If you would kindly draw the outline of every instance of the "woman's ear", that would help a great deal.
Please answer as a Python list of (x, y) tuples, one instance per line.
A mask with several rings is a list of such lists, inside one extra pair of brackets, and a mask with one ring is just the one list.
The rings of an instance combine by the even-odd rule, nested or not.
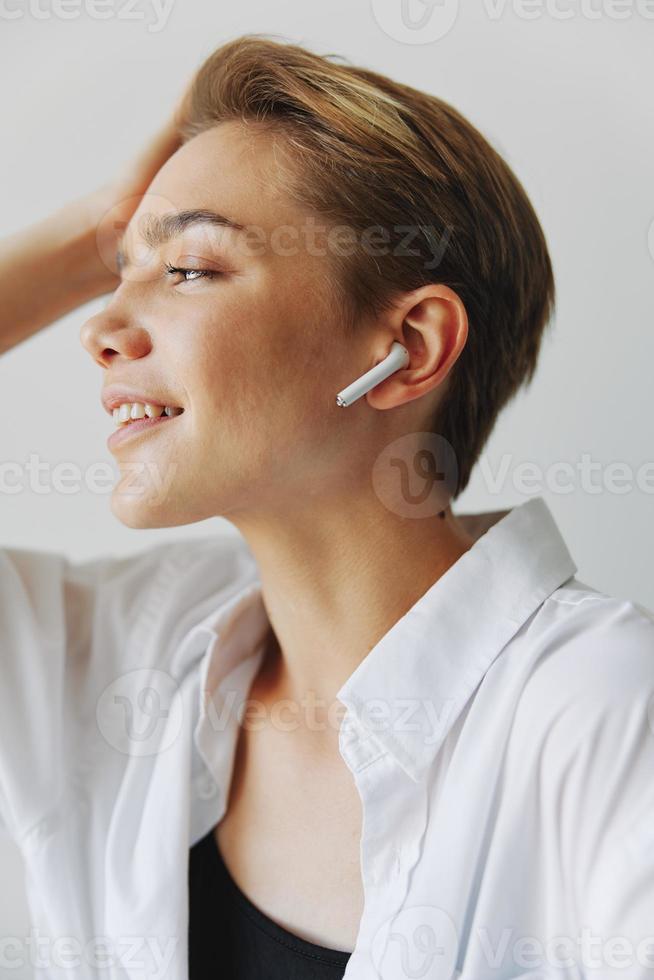
[(385, 317), (384, 327), (392, 333), (392, 339), (401, 342), (409, 352), (409, 364), (366, 395), (370, 406), (379, 409), (386, 409), (403, 405), (439, 388), (445, 380), (465, 345), (468, 333), (468, 320), (465, 306), (456, 292), (443, 284), (429, 284), (404, 295), (391, 313)]

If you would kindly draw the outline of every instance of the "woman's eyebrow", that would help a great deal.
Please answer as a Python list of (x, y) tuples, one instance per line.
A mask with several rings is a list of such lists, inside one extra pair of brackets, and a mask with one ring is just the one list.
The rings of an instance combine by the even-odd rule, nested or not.
[[(221, 214), (207, 209), (190, 209), (174, 212), (168, 212), (162, 215), (147, 213), (140, 218), (138, 223), (140, 233), (146, 245), (151, 248), (155, 248), (178, 236), (188, 227), (199, 224), (206, 224), (230, 228), (234, 230), (244, 230), (244, 226)], [(133, 262), (121, 244), (116, 251), (116, 265), (120, 272)]]

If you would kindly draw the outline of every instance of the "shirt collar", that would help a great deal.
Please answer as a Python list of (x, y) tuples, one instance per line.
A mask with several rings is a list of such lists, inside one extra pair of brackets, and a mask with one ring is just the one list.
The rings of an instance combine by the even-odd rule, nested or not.
[[(479, 538), (429, 589), (364, 658), (335, 695), (381, 751), (390, 753), (413, 780), (420, 780), (477, 686), (500, 652), (549, 595), (578, 571), (543, 497), (533, 497), (511, 510), (458, 516)], [(247, 698), (246, 688), (255, 673), (270, 624), (262, 599), (261, 582), (253, 560), (247, 574), (221, 609), (198, 625), (216, 636), (203, 672), (200, 712), (204, 715), (208, 698), (215, 703), (219, 686), (243, 660), (252, 657), (245, 672), (238, 671), (241, 698)]]
[(415, 781), (421, 779), (474, 690), (501, 651), (546, 598), (578, 571), (543, 497), (533, 497), (498, 518), (385, 635), (348, 678), (337, 695)]

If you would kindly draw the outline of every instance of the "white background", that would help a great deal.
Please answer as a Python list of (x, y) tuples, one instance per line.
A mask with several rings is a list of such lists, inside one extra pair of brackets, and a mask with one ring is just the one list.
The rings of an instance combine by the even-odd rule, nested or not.
[[(0, 1), (1, 232), (7, 235), (111, 177), (164, 119), (188, 76), (214, 47), (243, 33), (264, 32), (305, 45), (321, 54), (335, 53), (442, 97), (463, 112), (504, 155), (525, 186), (542, 221), (555, 266), (559, 300), (534, 383), (503, 412), (470, 486), (454, 507), (460, 512), (502, 509), (522, 502), (535, 491), (545, 497), (577, 563), (580, 580), (654, 609), (652, 415), (654, 220), (652, 94), (654, 90), (654, 1), (543, 0), (543, 5), (481, 0), (460, 9), (449, 0), (435, 7), (424, 31), (402, 25), (399, 0), (329, 0), (318, 5), (299, 0), (251, 0), (246, 5), (175, 0), (164, 23), (149, 0), (109, 0), (110, 19), (93, 19), (90, 0), (69, 0), (62, 12), (48, 0)], [(27, 462), (31, 452), (44, 462), (72, 461), (83, 470), (98, 460), (115, 466), (104, 442), (113, 427), (99, 404), (102, 375), (78, 342), (81, 324), (106, 301), (101, 299), (70, 314), (0, 360), (0, 461)], [(65, 551), (76, 560), (104, 553), (125, 554), (168, 537), (209, 534), (222, 520), (169, 530), (140, 531), (122, 527), (110, 513), (108, 493), (36, 493), (27, 486), (19, 494), (0, 493), (0, 544)], [(0, 936), (24, 936), (28, 928), (19, 855), (10, 841), (0, 840)], [(567, 493), (557, 492), (554, 464), (572, 464)], [(519, 465), (536, 463), (543, 477), (521, 487)], [(578, 470), (585, 454), (596, 465), (591, 493)], [(22, 980), (31, 973), (0, 967), (0, 978)], [(626, 479), (615, 481), (610, 465), (626, 463)], [(419, 0), (411, 0), (410, 16), (430, 13)], [(505, 480), (494, 488), (491, 477), (505, 463)], [(455, 20), (443, 37), (428, 37), (443, 30), (448, 15)]]

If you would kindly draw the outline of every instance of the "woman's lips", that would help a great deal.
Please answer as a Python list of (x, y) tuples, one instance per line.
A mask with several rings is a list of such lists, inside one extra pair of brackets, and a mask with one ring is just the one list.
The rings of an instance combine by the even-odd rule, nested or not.
[(120, 425), (107, 439), (107, 445), (109, 449), (113, 449), (131, 437), (150, 430), (162, 424), (168, 424), (181, 416), (169, 416), (165, 414), (155, 418), (144, 417), (143, 419), (134, 420)]

